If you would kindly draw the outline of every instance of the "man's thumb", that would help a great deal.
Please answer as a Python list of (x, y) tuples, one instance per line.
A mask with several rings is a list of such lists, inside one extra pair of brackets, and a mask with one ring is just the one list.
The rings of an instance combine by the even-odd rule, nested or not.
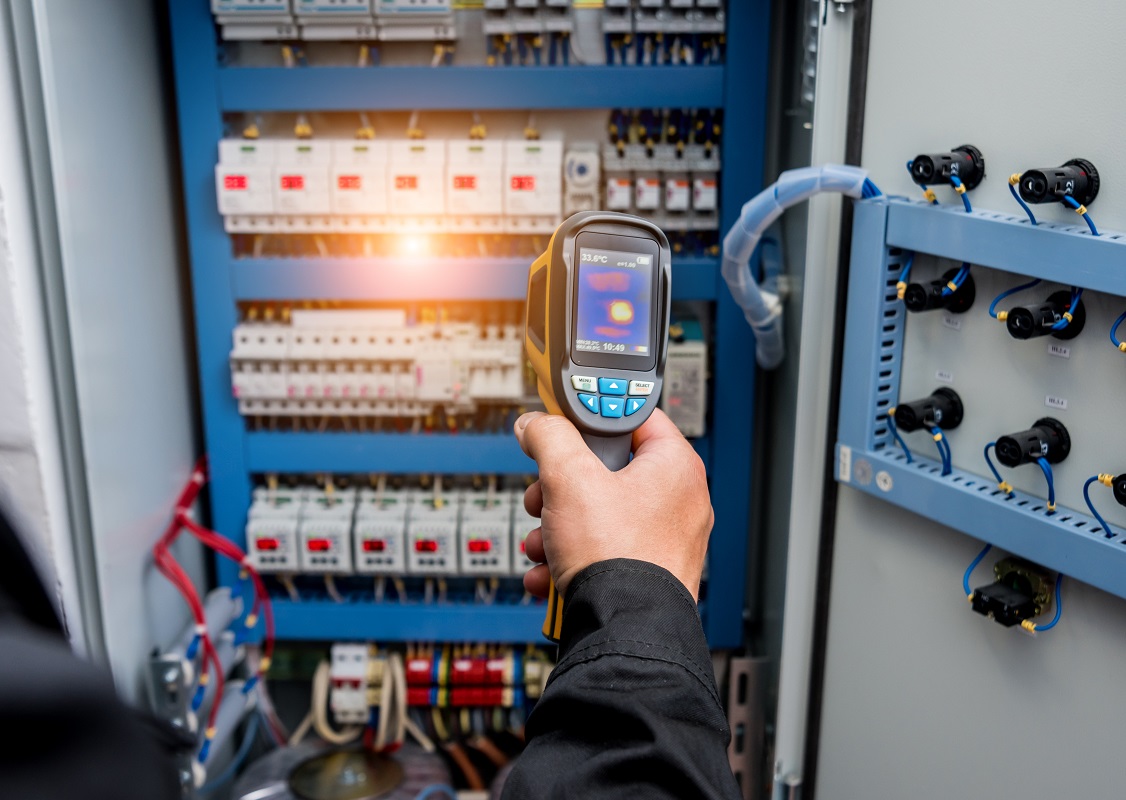
[(541, 473), (546, 469), (556, 466), (566, 464), (575, 459), (588, 459), (597, 460), (587, 446), (578, 430), (571, 422), (561, 415), (550, 415), (540, 412), (530, 412), (520, 416), (513, 427), (522, 450), (539, 465)]

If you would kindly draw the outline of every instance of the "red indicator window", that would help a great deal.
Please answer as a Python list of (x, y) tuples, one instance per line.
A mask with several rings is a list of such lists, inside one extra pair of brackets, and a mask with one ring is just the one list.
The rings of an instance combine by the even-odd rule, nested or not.
[(468, 548), (470, 553), (487, 553), (491, 551), (492, 547), (492, 541), (485, 539), (472, 539), (468, 541)]
[(369, 539), (362, 542), (362, 547), (365, 552), (384, 552), (386, 549), (386, 542), (382, 540), (375, 540)]
[(246, 175), (225, 175), (223, 181), (223, 187), (225, 191), (248, 190), (248, 179)]
[(331, 541), (329, 539), (322, 538), (318, 539), (311, 539), (307, 541), (307, 549), (311, 552), (324, 552), (331, 549), (332, 545)]
[(282, 175), (280, 178), (280, 188), (285, 191), (295, 191), (304, 190), (305, 186), (304, 175)]
[(455, 175), (453, 178), (453, 188), (456, 190), (477, 190), (477, 176), (473, 175)]
[(362, 186), (361, 176), (357, 175), (339, 175), (337, 179), (338, 188), (342, 190), (360, 190)]
[(398, 190), (418, 190), (418, 177), (413, 175), (397, 175), (395, 178), (395, 188)]
[(425, 553), (430, 553), (437, 552), (438, 548), (438, 542), (434, 540), (417, 540), (414, 545), (416, 552)]
[(528, 175), (522, 176), (517, 175), (511, 177), (510, 181), (511, 189), (515, 191), (535, 191), (535, 176)]
[(256, 548), (260, 551), (275, 551), (279, 549), (280, 543), (278, 538), (266, 537), (256, 539)]
[(520, 552), (522, 553), (526, 553), (526, 544), (523, 540), (520, 543)]

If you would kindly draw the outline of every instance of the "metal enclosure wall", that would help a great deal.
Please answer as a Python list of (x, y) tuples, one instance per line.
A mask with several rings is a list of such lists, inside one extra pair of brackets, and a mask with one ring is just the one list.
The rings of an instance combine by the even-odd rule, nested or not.
[[(1065, 584), (1061, 626), (1035, 640), (970, 614), (958, 581), (981, 543), (843, 486), (838, 500), (817, 785), (818, 798), (928, 798), (1036, 795), (1108, 797), (1120, 794), (1120, 763), (1113, 750), (1114, 736), (1126, 711), (1126, 696), (1112, 680), (1126, 653), (1126, 603), (1075, 581)], [(1019, 214), (1006, 188), (1008, 173), (1084, 156), (1099, 166), (1103, 186), (1091, 214), (1108, 232), (1126, 230), (1126, 159), (1120, 141), (1126, 110), (1114, 97), (1126, 60), (1119, 43), (1126, 32), (1126, 9), (1090, 0), (1072, 3), (956, 0), (898, 3), (873, 2), (863, 163), (886, 193), (918, 195), (903, 166), (914, 154), (972, 142), (985, 153), (988, 178), (972, 195), (975, 207)], [(981, 386), (996, 379), (991, 359), (1004, 359), (1044, 375), (1046, 392), (1063, 372), (1071, 396), (1119, 397), (1125, 380), (1122, 361), (1051, 358), (1037, 341), (1020, 349), (982, 315), (998, 283), (994, 274), (984, 280), (958, 343), (918, 316), (908, 320), (902, 397), (930, 391), (940, 347), (962, 386)], [(1115, 472), (1124, 468), (1121, 427), (1112, 416), (1084, 414), (1074, 407), (1055, 414), (1075, 431), (1084, 464)], [(975, 432), (954, 449), (954, 465), (982, 474), (985, 470)], [(1106, 337), (1105, 301), (1092, 299), (1098, 312), (1072, 349), (1078, 350)], [(1061, 504), (1084, 510), (1076, 486), (1078, 464), (1061, 476)], [(1044, 43), (1065, 31), (1074, 33), (1075, 52), (1062, 56)], [(1075, 216), (1061, 208), (1038, 207), (1038, 218), (1075, 223)], [(1099, 505), (1112, 523), (1126, 523), (1126, 515), (1104, 494)], [(1015, 429), (1037, 404), (1024, 402), (1012, 414)], [(1016, 473), (1029, 490), (1042, 495), (1042, 488)], [(973, 585), (987, 582), (984, 564)]]

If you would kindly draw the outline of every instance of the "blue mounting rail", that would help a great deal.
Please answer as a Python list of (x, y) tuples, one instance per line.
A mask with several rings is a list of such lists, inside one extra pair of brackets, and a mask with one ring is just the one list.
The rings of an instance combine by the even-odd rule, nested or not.
[(1062, 507), (1050, 515), (1043, 500), (1019, 490), (1009, 495), (997, 488), (994, 479), (958, 470), (942, 477), (939, 461), (917, 455), (911, 465), (894, 443), (886, 412), (897, 403), (906, 314), (894, 285), (909, 250), (1118, 295), (1126, 295), (1126, 236), (1109, 232), (1096, 239), (1083, 227), (1043, 223), (1033, 228), (1026, 219), (981, 210), (968, 214), (959, 208), (930, 206), (916, 201), (895, 200), (858, 202), (854, 219), (843, 372), (850, 379), (842, 384), (835, 474), (838, 481), (1121, 597), (1126, 597), (1126, 535), (1107, 538), (1094, 518)]
[[(527, 262), (516, 259), (370, 259), (234, 258), (215, 200), (214, 170), (226, 112), (282, 111), (579, 109), (701, 107), (723, 108), (721, 230), (733, 225), (743, 202), (762, 188), (771, 3), (767, 0), (740, 0), (727, 4), (728, 37), (741, 45), (730, 49), (725, 66), (635, 67), (308, 67), (288, 69), (222, 66), (215, 25), (204, 0), (168, 0), (175, 78), (205, 444), (212, 479), (209, 494), (212, 527), (241, 544), (255, 474), (328, 471), (527, 473), (534, 467), (507, 434), (407, 435), (328, 432), (324, 434), (249, 432), (231, 394), (228, 359), (240, 301), (302, 299), (374, 300), (512, 300), (524, 298)], [(722, 283), (715, 258), (674, 262), (674, 298), (714, 302), (714, 364), (708, 437), (694, 443), (709, 472), (715, 514), (703, 624), (712, 648), (737, 648), (743, 641), (755, 380), (753, 335)], [(315, 601), (276, 604), (279, 637), (455, 641), (539, 641), (542, 615), (534, 606), (421, 606), (351, 602), (344, 605)], [(233, 585), (237, 569), (221, 559), (216, 566), (220, 583)]]

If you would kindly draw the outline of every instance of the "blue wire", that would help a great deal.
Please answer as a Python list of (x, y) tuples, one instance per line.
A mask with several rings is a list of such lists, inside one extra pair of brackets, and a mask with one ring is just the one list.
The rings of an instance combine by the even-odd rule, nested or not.
[(866, 178), (862, 186), (862, 197), (866, 199), (883, 196), (882, 192), (870, 179)]
[[(900, 274), (898, 280), (900, 282), (906, 282), (913, 264), (913, 260), (915, 256), (914, 252), (910, 253)], [(1126, 317), (1125, 313), (1123, 317)]]
[[(1083, 290), (1074, 286), (1072, 289), (1072, 297), (1069, 309), (1068, 314), (1073, 315), (1077, 307), (1079, 301), (1082, 295)], [(1067, 318), (1063, 317), (1052, 325), (1052, 330), (1060, 330), (1064, 329), (1070, 324)]]
[(1032, 211), (1026, 202), (1020, 196), (1014, 185), (1010, 183), (1008, 186), (1011, 194), (1028, 216), (1033, 226), (1036, 226), (1038, 223)]
[[(909, 173), (911, 173), (913, 164), (913, 160), (906, 163), (906, 167)], [(927, 186), (923, 184), (918, 184), (923, 191), (926, 192)], [(931, 201), (932, 204), (937, 205), (939, 204), (937, 199)]]
[(913, 463), (912, 456), (905, 442), (899, 433), (895, 424), (893, 417), (889, 414), (888, 417), (888, 426), (894, 438), (902, 449), (908, 463)]
[(941, 476), (948, 476), (952, 471), (951, 454), (948, 443), (940, 428), (936, 426), (931, 429), (932, 436), (942, 437), (934, 440), (940, 455), (942, 466)]
[[(1040, 467), (1045, 477), (1048, 487), (1048, 504), (1051, 508), (1055, 506), (1055, 494), (1053, 474), (1051, 466), (1045, 458), (1039, 457), (1036, 462)], [(1048, 514), (1056, 513), (1053, 510), (1049, 509)]]
[(1000, 484), (1004, 482), (1002, 477), (990, 458), (989, 454), (989, 450), (995, 447), (996, 442), (989, 442), (984, 449), (984, 454), (985, 460), (989, 468), (996, 479), (997, 483)]
[[(951, 282), (959, 289), (969, 274), (970, 266), (968, 262), (963, 262), (961, 267)], [(948, 286), (945, 286), (942, 291), (942, 296), (947, 297), (954, 293), (957, 289), (952, 289)]]
[(1083, 493), (1084, 499), (1091, 513), (1100, 524), (1105, 532), (1107, 538), (1114, 538), (1114, 534), (1105, 520), (1096, 509), (1089, 495), (1089, 489), (1091, 485), (1099, 480), (1098, 476), (1093, 476), (1086, 481), (1083, 488)]
[(255, 741), (259, 726), (259, 715), (251, 714), (244, 737), (239, 749), (226, 769), (212, 780), (202, 786), (199, 790), (201, 794), (207, 794), (216, 790), (232, 779), (236, 774), (249, 755)]
[(1037, 285), (1042, 282), (1039, 278), (1005, 291), (998, 295), (992, 302), (988, 311), (989, 315), (995, 319), (997, 318), (996, 308), (1000, 301), (1014, 294)]
[(449, 786), (438, 784), (433, 784), (423, 789), (413, 800), (426, 800), (436, 793), (442, 793), (448, 796), (452, 800), (457, 800), (456, 790)]
[(1056, 606), (1054, 618), (1046, 625), (1035, 627), (1036, 632), (1048, 630), (1056, 626), (1059, 621), (1062, 614), (1062, 604), (1061, 587), (1065, 576), (1062, 573), (1058, 573), (1055, 588), (1055, 604)]
[[(1094, 237), (1100, 235), (1088, 212), (1084, 212), (1082, 216)], [(1080, 205), (1076, 199), (1069, 195), (1063, 195), (1063, 202), (1075, 210), (1079, 209)]]
[(199, 634), (195, 634), (191, 640), (185, 652), (185, 658), (190, 661), (195, 659), (201, 642), (201, 638)]
[(969, 582), (972, 573), (990, 551), (993, 546), (987, 543), (965, 571), (963, 578), (963, 582), (964, 594), (968, 597), (971, 593)]
[[(972, 213), (972, 207), (969, 199), (967, 193), (963, 192), (960, 195), (967, 213)], [(956, 176), (951, 176), (951, 184), (957, 188), (962, 186), (962, 181)]]
[(1123, 312), (1115, 321), (1110, 331), (1110, 339), (1116, 348), (1121, 348), (1122, 343), (1117, 339), (1116, 334), (1119, 327), (1126, 319), (1126, 312)]

